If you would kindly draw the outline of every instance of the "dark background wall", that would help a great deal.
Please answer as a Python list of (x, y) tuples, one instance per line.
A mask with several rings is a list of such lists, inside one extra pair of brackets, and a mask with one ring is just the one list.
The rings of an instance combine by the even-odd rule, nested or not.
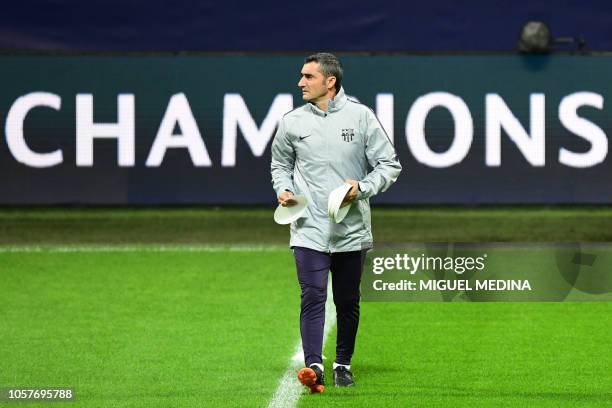
[[(269, 181), (269, 145), (258, 157), (247, 147), (242, 130), (238, 129), (235, 167), (220, 166), (223, 134), (224, 95), (237, 93), (244, 97), (254, 121), (260, 126), (275, 95), (292, 94), (295, 107), (302, 102), (297, 92), (297, 74), (305, 53), (314, 50), (337, 51), (345, 63), (347, 92), (374, 108), (378, 94), (394, 94), (392, 114), (396, 146), (405, 168), (403, 177), (383, 199), (387, 203), (612, 203), (610, 163), (605, 145), (605, 161), (583, 169), (560, 165), (558, 156), (561, 146), (584, 152), (590, 146), (560, 124), (557, 110), (563, 97), (578, 92), (594, 92), (604, 99), (603, 108), (581, 107), (579, 116), (592, 120), (608, 136), (612, 130), (609, 111), (611, 60), (609, 55), (582, 55), (522, 56), (513, 54), (522, 24), (532, 19), (547, 22), (555, 36), (583, 36), (590, 51), (612, 51), (612, 3), (605, 1), (453, 1), (447, 0), (374, 2), (352, 1), (317, 2), (167, 1), (125, 1), (27, 0), (3, 4), (0, 19), (0, 75), (0, 126), (4, 129), (0, 142), (0, 189), (0, 204), (61, 203), (229, 203), (236, 199), (232, 189), (238, 187), (246, 196), (237, 198), (243, 203), (267, 203), (274, 198)], [(418, 97), (433, 92), (449, 92), (464, 99), (474, 119), (474, 141), (466, 158), (457, 164), (440, 170), (422, 164), (406, 143), (406, 117)], [(530, 166), (504, 132), (501, 167), (484, 165), (485, 94), (498, 93), (527, 130), (530, 123), (529, 96), (537, 92), (546, 96), (546, 166)], [(95, 101), (95, 122), (117, 121), (117, 94), (135, 95), (136, 164), (126, 169), (117, 165), (117, 145), (111, 141), (96, 141), (94, 167), (75, 166), (75, 95), (92, 94)], [(183, 149), (171, 149), (159, 169), (143, 166), (171, 95), (185, 93), (212, 159), (212, 167), (194, 167)], [(9, 152), (7, 115), (19, 97), (35, 92), (53, 93), (61, 97), (61, 109), (35, 108), (24, 122), (24, 133), (32, 150), (46, 152), (61, 148), (65, 159), (59, 166), (36, 168), (23, 164)], [(427, 137), (433, 149), (445, 150), (452, 139), (454, 125), (443, 109), (435, 109), (427, 119)], [(395, 55), (363, 56), (352, 51), (399, 52)], [(473, 51), (493, 52), (485, 55), (463, 55)], [(242, 51), (251, 52), (246, 57), (231, 54)], [(38, 55), (58, 51), (69, 55)], [(179, 51), (208, 52), (185, 55)], [(178, 55), (150, 53), (171, 51)], [(94, 53), (83, 57), (80, 50)]]
[(555, 36), (584, 36), (591, 50), (612, 50), (612, 4), (608, 1), (490, 1), (480, 0), (462, 1), (450, 0), (410, 1), (352, 1), (302, 2), (276, 1), (264, 2), (194, 0), (173, 2), (160, 0), (136, 1), (29, 0), (4, 3), (0, 17), (0, 48), (11, 50), (172, 51), (188, 50), (199, 51), (298, 51), (318, 49), (342, 51), (461, 51), (472, 50), (489, 51), (514, 50), (521, 26), (527, 20), (543, 20), (549, 24)]

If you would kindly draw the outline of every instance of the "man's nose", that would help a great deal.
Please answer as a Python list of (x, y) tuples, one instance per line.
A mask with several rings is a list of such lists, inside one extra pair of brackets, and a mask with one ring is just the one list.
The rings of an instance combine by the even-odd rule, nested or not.
[(299, 80), (298, 84), (298, 88), (299, 87), (305, 86), (304, 82), (304, 78), (303, 77)]

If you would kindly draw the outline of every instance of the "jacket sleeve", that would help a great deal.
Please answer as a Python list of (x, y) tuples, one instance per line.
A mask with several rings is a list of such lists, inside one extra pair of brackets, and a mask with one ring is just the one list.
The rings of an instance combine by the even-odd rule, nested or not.
[(395, 151), (394, 147), (389, 138), (372, 111), (368, 111), (366, 122), (366, 143), (365, 152), (368, 162), (372, 169), (363, 180), (359, 180), (360, 191), (356, 199), (366, 199), (386, 190), (397, 180), (402, 168)]
[(281, 119), (273, 141), (271, 150), (272, 154), (271, 165), (271, 171), (273, 187), (278, 197), (285, 189), (295, 193), (293, 182), (293, 176), (295, 160), (295, 152), (286, 132), (286, 127), (285, 120)]

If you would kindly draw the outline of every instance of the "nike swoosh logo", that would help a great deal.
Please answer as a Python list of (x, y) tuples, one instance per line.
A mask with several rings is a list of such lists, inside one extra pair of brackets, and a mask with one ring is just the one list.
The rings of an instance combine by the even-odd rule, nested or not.
[(300, 141), (301, 141), (311, 136), (312, 135), (307, 135), (309, 136), (299, 137)]

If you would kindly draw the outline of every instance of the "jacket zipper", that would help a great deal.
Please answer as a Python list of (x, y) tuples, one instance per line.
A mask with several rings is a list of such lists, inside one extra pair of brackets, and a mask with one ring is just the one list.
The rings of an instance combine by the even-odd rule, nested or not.
[[(329, 139), (327, 136), (326, 128), (327, 126), (327, 120), (328, 112), (324, 112), (323, 117), (323, 125), (324, 123), (323, 130), (324, 130), (323, 135), (325, 139), (327, 159), (327, 174), (330, 175), (330, 158)], [(327, 252), (331, 254), (332, 248), (332, 220), (328, 217), (327, 219), (329, 224), (328, 233), (329, 236), (327, 244)], [(328, 188), (329, 190), (330, 181), (329, 183), (329, 177), (327, 180)]]

